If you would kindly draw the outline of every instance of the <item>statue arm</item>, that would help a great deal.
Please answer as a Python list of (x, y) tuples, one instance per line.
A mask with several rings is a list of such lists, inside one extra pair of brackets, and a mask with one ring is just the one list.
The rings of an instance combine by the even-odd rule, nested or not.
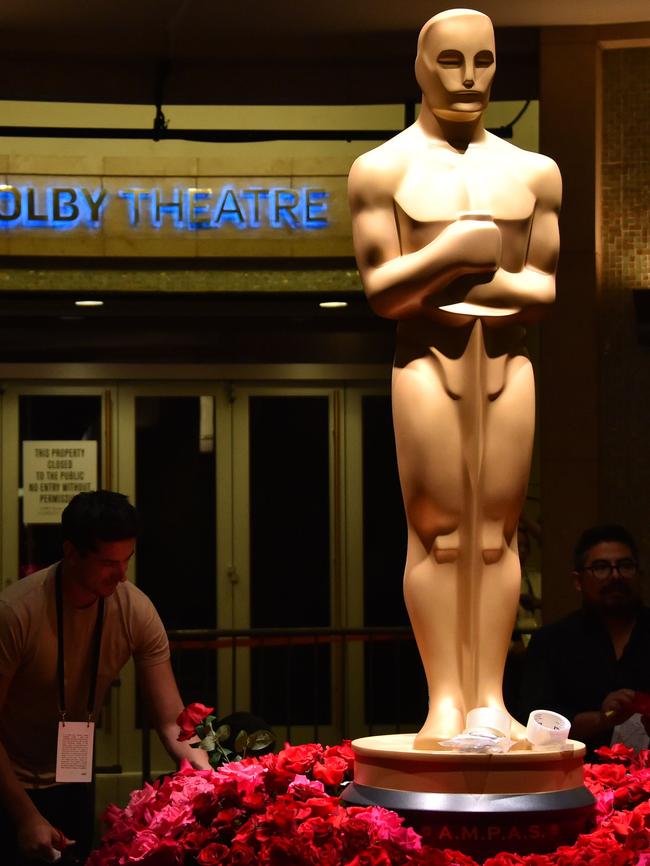
[(491, 281), (475, 285), (466, 296), (465, 301), (492, 307), (520, 310), (524, 308), (549, 305), (555, 299), (555, 274), (559, 252), (559, 239), (558, 218), (561, 199), (561, 180), (558, 168), (552, 160), (546, 160), (542, 170), (538, 172), (531, 185), (536, 195), (536, 202), (524, 265), (518, 272), (499, 267)]
[(494, 223), (475, 220), (463, 220), (450, 223), (427, 245), (413, 253), (402, 254), (394, 206), (394, 190), (398, 184), (390, 171), (382, 171), (380, 167), (368, 167), (357, 161), (349, 176), (349, 195), (352, 218), (354, 248), (361, 277), (370, 304), (379, 315), (397, 319), (407, 318), (421, 314), (424, 300), (439, 294), (457, 278), (467, 274), (494, 274), (500, 255), (500, 236)]

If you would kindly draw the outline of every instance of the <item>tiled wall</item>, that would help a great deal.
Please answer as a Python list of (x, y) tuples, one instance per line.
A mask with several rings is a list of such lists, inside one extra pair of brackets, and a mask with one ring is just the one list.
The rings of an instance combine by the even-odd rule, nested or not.
[(601, 173), (602, 195), (602, 269), (603, 285), (612, 288), (650, 288), (650, 47), (607, 50), (603, 52), (602, 142)]
[(631, 289), (650, 289), (650, 47), (606, 49), (602, 54), (602, 103), (600, 192), (601, 234), (600, 238), (601, 272), (599, 299), (599, 367), (600, 395), (598, 411), (600, 434), (600, 497), (602, 517), (625, 523), (637, 534), (647, 556), (650, 552), (650, 449), (648, 445), (650, 426), (650, 347), (639, 346)]

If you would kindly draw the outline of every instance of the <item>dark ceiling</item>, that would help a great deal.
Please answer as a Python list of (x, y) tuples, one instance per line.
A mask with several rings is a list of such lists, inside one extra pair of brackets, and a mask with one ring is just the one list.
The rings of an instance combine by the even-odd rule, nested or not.
[(371, 312), (364, 297), (347, 297), (348, 307), (341, 309), (323, 309), (319, 307), (320, 296), (272, 295), (246, 297), (211, 296), (103, 295), (104, 307), (75, 307), (73, 295), (0, 295), (0, 363), (95, 363), (181, 362), (188, 363), (380, 363), (391, 364), (395, 323), (379, 318)]
[[(27, 0), (1, 0), (0, 9), (3, 60), (0, 71), (0, 99), (155, 103), (159, 91), (167, 104), (345, 104), (408, 101), (419, 98), (411, 75), (417, 31), (430, 16), (452, 5), (438, 0), (249, 0)], [(491, 16), (498, 30), (497, 98), (524, 98), (536, 94), (537, 30), (540, 26), (645, 21), (648, 17), (648, 0), (476, 0), (471, 6)]]

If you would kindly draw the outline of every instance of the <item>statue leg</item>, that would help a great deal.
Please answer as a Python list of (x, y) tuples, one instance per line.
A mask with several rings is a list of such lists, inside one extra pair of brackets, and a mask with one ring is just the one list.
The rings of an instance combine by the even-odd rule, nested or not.
[[(500, 393), (488, 399), (485, 428), (485, 441), (481, 471), (480, 496), (480, 539), (482, 566), (477, 576), (476, 598), (477, 606), (476, 661), (477, 705), (503, 707), (502, 683), (506, 657), (517, 612), (521, 577), (516, 538), (517, 526), (528, 483), (534, 431), (534, 380), (531, 363), (524, 356), (516, 356), (506, 361), (504, 385)], [(515, 738), (522, 738), (526, 730), (513, 719), (511, 734)]]
[(404, 582), (405, 599), (426, 675), (429, 693), (429, 709), (426, 721), (416, 739), (415, 748), (435, 748), (439, 740), (456, 734), (463, 729), (466, 710), (461, 689), (461, 648), (458, 636), (462, 612), (462, 595), (459, 591), (459, 554), (463, 505), (463, 459), (457, 401), (445, 391), (444, 376), (435, 357), (427, 356), (410, 362), (405, 368), (395, 368), (393, 375), (393, 409), (398, 463), (408, 525), (408, 546)]

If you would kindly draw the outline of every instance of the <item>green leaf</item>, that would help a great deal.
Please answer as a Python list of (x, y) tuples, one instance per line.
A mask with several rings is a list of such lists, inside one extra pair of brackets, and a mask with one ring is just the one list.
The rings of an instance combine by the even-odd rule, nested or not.
[(216, 741), (214, 735), (208, 735), (201, 740), (200, 745), (201, 748), (209, 752), (215, 750), (216, 745)]
[(216, 768), (221, 765), (224, 761), (224, 757), (221, 753), (216, 751), (212, 751), (209, 755), (209, 762), (212, 767)]
[(252, 733), (251, 733), (248, 739), (248, 748), (254, 751), (267, 747), (275, 742), (275, 737), (269, 730), (258, 730)]
[(234, 747), (235, 752), (239, 753), (243, 753), (246, 749), (248, 742), (248, 734), (245, 730), (241, 730), (238, 734), (235, 740)]
[(214, 733), (216, 739), (220, 742), (222, 742), (229, 738), (230, 734), (230, 727), (227, 725), (221, 725)]

